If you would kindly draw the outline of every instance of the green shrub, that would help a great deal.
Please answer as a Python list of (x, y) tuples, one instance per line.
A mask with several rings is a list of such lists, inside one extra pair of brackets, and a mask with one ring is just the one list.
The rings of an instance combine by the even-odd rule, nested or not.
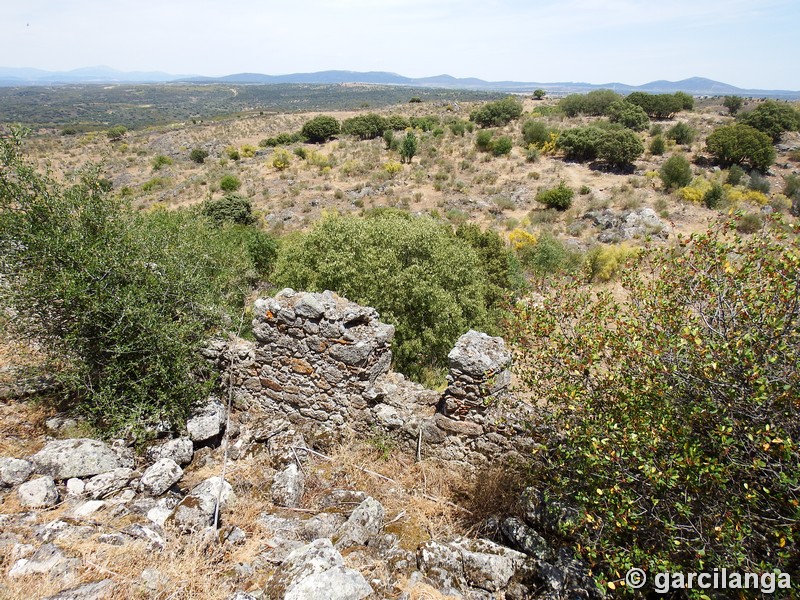
[(718, 183), (714, 182), (709, 190), (705, 194), (703, 198), (703, 202), (706, 207), (711, 209), (718, 208), (724, 200), (725, 196), (725, 192), (723, 186)]
[(142, 189), (145, 193), (149, 193), (156, 190), (166, 188), (169, 183), (169, 180), (163, 177), (154, 177), (142, 184)]
[(543, 190), (541, 190), (537, 193), (535, 198), (537, 202), (544, 204), (548, 208), (560, 211), (564, 211), (570, 208), (574, 194), (574, 190), (567, 186), (562, 180), (557, 187)]
[(453, 135), (461, 137), (465, 136), (466, 127), (466, 123), (461, 120), (454, 120), (449, 123), (449, 127)]
[(564, 157), (569, 160), (584, 161), (591, 161), (598, 157), (598, 149), (604, 133), (601, 129), (593, 126), (586, 127), (575, 127), (562, 131), (558, 137), (557, 142), (557, 147), (564, 153)]
[(220, 180), (220, 189), (225, 192), (234, 192), (238, 191), (241, 186), (241, 182), (237, 176), (230, 174), (225, 174)]
[(726, 96), (723, 100), (723, 106), (728, 109), (729, 114), (733, 116), (740, 110), (744, 102), (742, 98), (738, 96)]
[(291, 133), (283, 132), (274, 137), (268, 138), (260, 141), (258, 146), (265, 147), (273, 147), (289, 145), (303, 140), (304, 138), (301, 133)]
[(605, 115), (610, 106), (622, 98), (619, 94), (607, 89), (594, 90), (586, 94), (572, 94), (562, 99), (559, 103), (559, 107), (567, 116), (572, 117), (582, 114), (590, 115), (594, 116)]
[(434, 130), (440, 123), (440, 119), (435, 115), (426, 115), (419, 117), (411, 117), (409, 121), (411, 127), (426, 132)]
[(587, 271), (587, 277), (590, 282), (605, 282), (615, 278), (619, 275), (624, 264), (636, 254), (635, 250), (625, 245), (600, 245), (590, 250), (587, 254), (585, 262)]
[(768, 179), (767, 179), (757, 171), (753, 171), (750, 175), (748, 183), (748, 189), (757, 191), (765, 194), (769, 193), (770, 189), (770, 183)]
[(661, 135), (657, 135), (652, 138), (649, 148), (651, 154), (658, 156), (663, 155), (666, 149), (666, 145), (664, 140)]
[(502, 136), (492, 141), (491, 151), (494, 156), (501, 156), (510, 154), (513, 147), (513, 142), (511, 138), (507, 136)]
[(485, 152), (490, 152), (492, 145), (493, 131), (487, 130), (481, 130), (476, 134), (475, 141), (476, 148), (480, 151)]
[(764, 227), (764, 219), (760, 213), (750, 212), (752, 213), (745, 213), (740, 215), (736, 223), (736, 231), (746, 234), (753, 234), (760, 230)]
[(293, 149), (292, 153), (296, 156), (302, 160), (306, 160), (308, 155), (308, 151), (303, 147), (300, 147), (300, 146)]
[(174, 161), (170, 157), (160, 154), (153, 158), (152, 163), (151, 163), (153, 171), (157, 171), (161, 170), (164, 166), (168, 166), (174, 164)]
[(709, 152), (724, 166), (747, 164), (751, 167), (765, 172), (775, 160), (776, 152), (768, 135), (750, 126), (738, 123), (733, 125), (717, 127), (707, 138), (706, 145)]
[(737, 165), (732, 165), (729, 169), (725, 182), (733, 186), (739, 185), (742, 181), (745, 175), (745, 171), (741, 167)]
[(737, 119), (740, 123), (750, 126), (768, 135), (773, 142), (778, 142), (784, 132), (800, 130), (800, 112), (787, 103), (770, 100), (766, 100), (754, 109), (745, 113), (741, 113)]
[(650, 124), (650, 120), (645, 111), (639, 106), (620, 100), (610, 105), (606, 111), (610, 121), (617, 123), (627, 128), (637, 131), (643, 131), (648, 128)]
[(198, 164), (203, 164), (208, 157), (210, 153), (206, 150), (201, 148), (195, 148), (190, 151), (189, 156), (190, 160)]
[(522, 115), (523, 107), (521, 102), (513, 96), (509, 96), (503, 99), (488, 103), (473, 111), (470, 115), (470, 120), (482, 127), (495, 127), (504, 125), (518, 118)]
[(254, 225), (257, 220), (253, 213), (251, 201), (247, 198), (235, 193), (231, 193), (221, 198), (213, 200), (207, 200), (202, 203), (200, 207), (201, 214), (209, 218), (218, 225), (222, 225), (225, 223), (231, 223), (241, 225)]
[(659, 175), (666, 190), (672, 190), (684, 187), (691, 183), (692, 177), (691, 165), (687, 159), (682, 155), (677, 154), (670, 157), (662, 166), (659, 171)]
[(291, 164), (291, 155), (286, 149), (282, 148), (277, 148), (274, 152), (271, 158), (270, 163), (276, 170), (282, 171), (286, 170)]
[(783, 194), (791, 199), (800, 198), (800, 176), (792, 174), (785, 176), (784, 183)]
[(571, 272), (577, 270), (582, 262), (580, 253), (568, 247), (561, 241), (549, 233), (544, 233), (538, 237), (534, 243), (522, 245), (517, 252), (521, 264), (540, 284), (549, 276)]
[(305, 122), (300, 130), (302, 134), (310, 143), (323, 143), (330, 139), (339, 133), (341, 129), (339, 121), (333, 117), (328, 115), (320, 115)]
[(126, 135), (128, 130), (125, 126), (121, 125), (115, 125), (107, 130), (106, 134), (109, 140), (113, 142), (120, 140)]
[(387, 118), (388, 129), (395, 131), (401, 131), (406, 129), (411, 126), (409, 119), (402, 115), (389, 115)]
[(413, 158), (417, 154), (418, 146), (418, 140), (416, 134), (412, 131), (408, 131), (403, 140), (400, 150), (401, 159), (403, 163), (410, 164)]
[(526, 146), (533, 144), (540, 148), (550, 139), (551, 129), (543, 122), (538, 120), (530, 119), (524, 123), (522, 131), (524, 144)]
[(677, 144), (686, 145), (690, 144), (694, 141), (696, 134), (695, 130), (690, 126), (683, 122), (678, 122), (667, 130), (666, 135), (668, 139), (674, 140)]
[(235, 161), (240, 161), (241, 157), (239, 150), (233, 146), (226, 147), (224, 152), (229, 159)]
[(651, 119), (665, 119), (670, 118), (676, 113), (683, 109), (686, 101), (685, 97), (674, 94), (652, 94), (644, 92), (634, 92), (625, 97), (625, 101), (635, 105), (640, 106)]
[(1, 289), (3, 305), (13, 307), (21, 317), (14, 323), (62, 363), (56, 375), (62, 386), (57, 398), (87, 417), (104, 437), (128, 432), (148, 436), (146, 429), (167, 425), (177, 431), (193, 403), (204, 399), (209, 392), (208, 367), (198, 350), (203, 342), (226, 321), (240, 315), (248, 290), (259, 276), (241, 227), (213, 227), (209, 221), (186, 210), (135, 211), (121, 199), (106, 195), (97, 184), (96, 173), (86, 172), (80, 183), (68, 187), (39, 174), (18, 155), (11, 142), (0, 140), (0, 270), (4, 279), (14, 284)]
[(604, 131), (597, 147), (597, 156), (613, 168), (626, 168), (637, 158), (644, 152), (644, 146), (638, 135), (634, 131), (625, 128), (621, 129)]
[(487, 311), (487, 275), (476, 252), (465, 242), (455, 237), (450, 226), (426, 217), (416, 217), (401, 211), (370, 212), (368, 218), (329, 216), (316, 224), (309, 232), (285, 240), (272, 278), (277, 285), (312, 291), (333, 290), (353, 301), (377, 308), (384, 322), (394, 324), (397, 329), (392, 348), (396, 366), (410, 376), (421, 377), (427, 367), (445, 367), (447, 354), (458, 336), (471, 327), (485, 327)]
[(797, 268), (800, 246), (797, 226), (786, 232), (763, 230), (744, 240), (728, 225), (684, 239), (674, 250), (655, 249), (645, 252), (621, 277), (622, 290), (599, 292), (576, 282), (558, 282), (540, 305), (520, 306), (508, 329), (522, 388), (535, 394), (543, 409), (529, 427), (537, 434), (536, 453), (530, 464), (531, 482), (545, 504), (561, 515), (572, 515), (551, 532), (589, 564), (602, 588), (616, 582), (615, 596), (632, 595), (619, 580), (633, 566), (649, 572), (708, 572), (725, 567), (730, 571), (797, 572), (797, 490), (800, 485), (799, 421), (796, 412), (800, 375), (796, 360), (800, 351)]
[(341, 132), (350, 135), (357, 137), (361, 140), (374, 139), (382, 136), (389, 126), (388, 120), (379, 115), (373, 113), (369, 113), (347, 119), (341, 123)]

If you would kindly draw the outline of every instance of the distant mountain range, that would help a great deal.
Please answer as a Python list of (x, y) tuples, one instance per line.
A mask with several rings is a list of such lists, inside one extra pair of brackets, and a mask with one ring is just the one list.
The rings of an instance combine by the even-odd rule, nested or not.
[(593, 84), (582, 82), (545, 82), (487, 81), (475, 78), (456, 78), (446, 74), (421, 78), (411, 78), (388, 72), (377, 71), (365, 72), (331, 70), (312, 73), (298, 73), (283, 75), (268, 75), (256, 73), (241, 73), (217, 77), (209, 77), (194, 75), (175, 75), (162, 72), (125, 72), (106, 67), (83, 68), (65, 72), (54, 72), (28, 68), (0, 68), (0, 86), (56, 85), (60, 84), (171, 83), (214, 84), (367, 84), (515, 92), (531, 92), (539, 87), (552, 94), (562, 94), (587, 91), (604, 88), (626, 93), (641, 91), (655, 93), (670, 93), (682, 91), (695, 95), (733, 95), (788, 98), (800, 98), (800, 91), (778, 90), (743, 89), (724, 83), (700, 77), (694, 77), (675, 82), (660, 80), (637, 86), (620, 83)]

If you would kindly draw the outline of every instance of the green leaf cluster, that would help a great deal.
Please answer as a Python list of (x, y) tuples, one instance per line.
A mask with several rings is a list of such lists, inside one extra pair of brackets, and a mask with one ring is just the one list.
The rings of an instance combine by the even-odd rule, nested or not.
[(615, 580), (633, 566), (649, 571), (711, 571), (714, 567), (755, 572), (797, 572), (797, 544), (800, 539), (800, 418), (800, 368), (800, 229), (782, 222), (764, 227), (744, 238), (737, 233), (738, 218), (688, 238), (681, 238), (672, 250), (652, 249), (639, 254), (633, 267), (623, 272), (620, 292), (599, 292), (575, 282), (559, 282), (542, 304), (519, 306), (509, 329), (515, 347), (518, 376), (544, 406), (540, 421), (531, 425), (541, 444), (531, 466), (536, 487), (548, 498), (568, 501), (578, 512), (560, 533), (593, 568), (601, 582)]

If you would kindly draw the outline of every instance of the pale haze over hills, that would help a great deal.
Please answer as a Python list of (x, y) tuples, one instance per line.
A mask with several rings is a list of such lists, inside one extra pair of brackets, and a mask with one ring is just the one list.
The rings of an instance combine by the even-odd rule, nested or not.
[(793, 63), (800, 50), (800, 4), (793, 0), (674, 0), (658, 3), (642, 0), (498, 0), (494, 2), (434, 0), (310, 0), (300, 3), (266, 3), (253, 0), (233, 0), (223, 3), (208, 0), (124, 1), (76, 0), (66, 3), (34, 0), (23, 3), (0, 3), (4, 33), (0, 40), (0, 54), (6, 67), (24, 67), (63, 72), (105, 63), (125, 72), (141, 71), (139, 80), (161, 80), (158, 73), (222, 76), (239, 73), (313, 73), (328, 70), (383, 71), (418, 79), (441, 73), (487, 81), (558, 82), (571, 81), (601, 84), (618, 81), (637, 87), (658, 78), (677, 82), (700, 75), (746, 90), (800, 90), (800, 75)]

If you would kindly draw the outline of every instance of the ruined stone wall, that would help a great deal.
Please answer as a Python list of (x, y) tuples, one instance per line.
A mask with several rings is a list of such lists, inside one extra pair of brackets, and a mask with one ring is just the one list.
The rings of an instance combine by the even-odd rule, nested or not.
[(254, 305), (253, 333), (256, 341), (216, 342), (205, 351), (224, 371), (223, 381), (233, 386), (234, 401), (239, 408), (252, 408), (274, 419), (286, 419), (302, 432), (312, 445), (324, 447), (354, 433), (361, 438), (385, 436), (410, 453), (475, 465), (525, 449), (524, 421), (529, 408), (509, 394), (511, 356), (502, 340), (472, 330), (460, 338), (449, 356), (448, 386), (444, 393), (429, 390), (390, 370), (393, 326), (382, 323), (375, 309), (358, 305), (331, 292), (303, 293), (285, 289), (272, 298), (258, 299)]

